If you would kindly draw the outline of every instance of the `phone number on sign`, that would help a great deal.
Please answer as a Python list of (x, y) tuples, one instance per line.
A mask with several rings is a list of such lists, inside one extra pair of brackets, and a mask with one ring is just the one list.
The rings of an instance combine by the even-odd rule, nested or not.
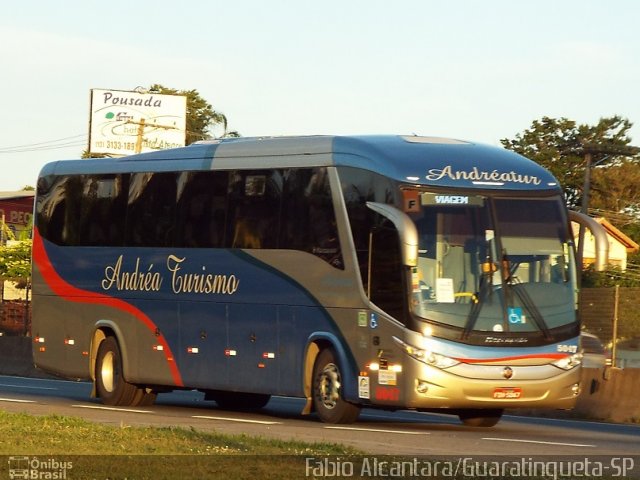
[(105, 143), (107, 148), (111, 149), (126, 150), (134, 151), (135, 149), (135, 142), (131, 142), (111, 141), (107, 141), (103, 143)]

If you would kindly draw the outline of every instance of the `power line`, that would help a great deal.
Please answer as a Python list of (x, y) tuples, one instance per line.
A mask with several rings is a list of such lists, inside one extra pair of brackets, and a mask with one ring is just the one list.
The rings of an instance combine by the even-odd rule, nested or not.
[(73, 143), (61, 144), (56, 145), (39, 147), (35, 148), (29, 148), (10, 150), (0, 150), (0, 154), (7, 154), (22, 153), (42, 151), (53, 150), (74, 147), (86, 147), (86, 142), (77, 142)]
[(0, 147), (0, 150), (7, 149), (7, 148), (11, 149), (16, 148), (28, 147), (51, 143), (56, 143), (60, 141), (73, 139), (76, 138), (82, 137), (86, 137), (86, 134), (77, 134), (77, 135), (51, 140), (40, 142), (26, 144), (18, 145), (7, 147)]
[(589, 213), (593, 215), (605, 217), (615, 223), (622, 224), (634, 223), (638, 222), (638, 216), (631, 213), (620, 211), (616, 211), (604, 209), (589, 208)]
[[(63, 148), (73, 147), (86, 145), (87, 134), (79, 134), (73, 136), (65, 137), (57, 139), (12, 146), (0, 147), (0, 153), (20, 153), (36, 151), (51, 150)], [(85, 140), (79, 141), (82, 137)]]
[[(10, 154), (34, 152), (53, 150), (74, 147), (86, 147), (88, 142), (88, 135), (85, 133), (56, 139), (30, 143), (16, 145), (10, 146), (0, 147), (0, 154)], [(196, 132), (185, 130), (185, 134), (199, 137), (203, 139), (211, 138), (211, 135), (203, 132)], [(155, 125), (151, 124), (149, 126), (153, 127)]]

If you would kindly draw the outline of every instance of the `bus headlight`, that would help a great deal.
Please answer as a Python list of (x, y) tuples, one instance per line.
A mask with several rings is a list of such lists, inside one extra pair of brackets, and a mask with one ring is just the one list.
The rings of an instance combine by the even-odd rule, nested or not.
[(564, 370), (570, 370), (581, 364), (582, 360), (582, 353), (577, 353), (568, 356), (551, 363), (555, 366)]
[(422, 349), (406, 343), (396, 337), (393, 337), (394, 341), (410, 356), (428, 365), (443, 369), (454, 366), (460, 363), (459, 361), (441, 354)]

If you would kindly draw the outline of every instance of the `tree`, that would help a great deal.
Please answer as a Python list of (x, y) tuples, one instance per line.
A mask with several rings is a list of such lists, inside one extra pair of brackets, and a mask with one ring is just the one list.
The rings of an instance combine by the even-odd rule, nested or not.
[(632, 125), (630, 121), (618, 116), (600, 119), (596, 125), (579, 124), (566, 118), (555, 119), (548, 117), (533, 121), (531, 127), (520, 134), (516, 134), (514, 139), (501, 139), (504, 147), (521, 154), (549, 169), (562, 185), (568, 206), (574, 208), (579, 206), (582, 200), (587, 155), (589, 154), (592, 166), (606, 167), (620, 165), (624, 162), (631, 162), (636, 166), (638, 149), (630, 146), (631, 139), (627, 134)]
[(626, 234), (635, 239), (640, 239), (640, 162), (632, 160), (624, 160), (602, 168), (598, 167), (593, 169), (591, 180), (591, 191), (590, 212), (606, 217)]
[[(202, 98), (197, 90), (179, 90), (165, 87), (159, 84), (154, 84), (147, 90), (151, 93), (178, 95), (187, 96), (186, 141), (187, 146), (196, 141), (212, 138), (227, 137), (237, 137), (241, 135), (236, 131), (229, 131), (227, 117), (222, 113), (214, 110), (212, 106), (207, 101)], [(212, 134), (212, 130), (217, 127), (222, 130), (219, 135)]]
[[(576, 208), (582, 204), (585, 182), (589, 187), (588, 207), (590, 211), (609, 218), (624, 232), (632, 238), (638, 239), (640, 232), (640, 164), (639, 149), (630, 145), (631, 140), (628, 133), (633, 123), (618, 116), (601, 118), (596, 125), (579, 124), (566, 118), (555, 119), (547, 117), (534, 121), (531, 127), (512, 139), (501, 139), (503, 146), (534, 160), (551, 171), (563, 187), (567, 203), (570, 208)], [(582, 286), (609, 286), (617, 283), (627, 286), (640, 286), (640, 280), (635, 270), (634, 258), (629, 258), (626, 273), (610, 266), (605, 272), (596, 272), (591, 268), (582, 273)]]

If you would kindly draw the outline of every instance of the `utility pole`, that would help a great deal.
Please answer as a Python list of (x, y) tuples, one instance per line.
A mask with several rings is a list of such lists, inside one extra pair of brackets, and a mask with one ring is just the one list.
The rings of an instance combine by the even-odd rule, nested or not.
[[(142, 147), (142, 143), (145, 125), (146, 122), (144, 118), (140, 118), (140, 122), (138, 122), (137, 138), (134, 153), (138, 154), (141, 153)], [(135, 122), (130, 122), (133, 123)]]
[(134, 153), (137, 154), (141, 153), (142, 149), (143, 140), (145, 127), (149, 126), (150, 127), (168, 130), (173, 129), (177, 129), (177, 127), (173, 126), (154, 124), (147, 124), (145, 118), (141, 118), (138, 122), (130, 120), (127, 120), (126, 124), (132, 124), (138, 126), (137, 135)]
[[(583, 188), (583, 193), (581, 207), (581, 213), (588, 216), (589, 194), (591, 179), (591, 170), (593, 158), (592, 152), (587, 150), (585, 153), (585, 170)], [(581, 223), (579, 227), (578, 245), (577, 254), (577, 265), (581, 272), (583, 268), (583, 264), (585, 241), (585, 225)]]

